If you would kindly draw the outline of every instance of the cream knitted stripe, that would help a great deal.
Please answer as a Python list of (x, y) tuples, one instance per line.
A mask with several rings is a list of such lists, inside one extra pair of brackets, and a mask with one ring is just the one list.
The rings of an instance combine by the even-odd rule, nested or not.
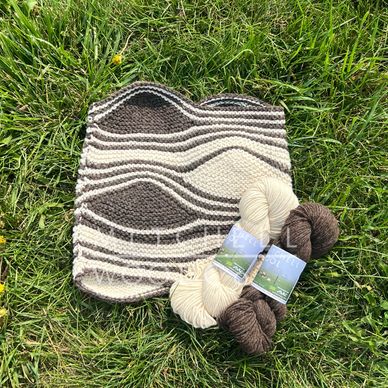
[(138, 149), (132, 147), (126, 150), (116, 149), (100, 149), (91, 144), (90, 147), (93, 151), (90, 156), (92, 162), (97, 163), (124, 162), (132, 160), (140, 160), (149, 161), (162, 159), (168, 164), (173, 165), (176, 160), (195, 162), (199, 159), (201, 159), (210, 153), (219, 154), (223, 151), (227, 151), (231, 149), (240, 149), (244, 151), (249, 152), (259, 158), (265, 157), (264, 161), (271, 166), (275, 166), (286, 172), (289, 168), (287, 165), (277, 162), (275, 158), (283, 158), (288, 152), (279, 147), (262, 145), (262, 153), (256, 154), (254, 150), (257, 146), (257, 142), (239, 137), (232, 137), (213, 141), (181, 152), (175, 151), (176, 152)]
[[(105, 186), (106, 181), (114, 182), (123, 178), (131, 171), (154, 171), (163, 176), (176, 180), (193, 192), (196, 188), (198, 193), (204, 199), (212, 200), (214, 204), (221, 203), (228, 207), (228, 200), (232, 200), (232, 204), (236, 206), (242, 193), (238, 188), (244, 188), (257, 179), (256, 170), (268, 170), (267, 175), (275, 176), (280, 180), (287, 184), (291, 184), (291, 179), (290, 175), (281, 171), (276, 168), (271, 166), (249, 154), (243, 153), (238, 150), (233, 150), (219, 155), (191, 171), (187, 170), (180, 165), (178, 171), (173, 168), (168, 168), (156, 165), (152, 162), (144, 163), (137, 163), (136, 166), (130, 163), (109, 167), (94, 168), (86, 167), (79, 174), (85, 176), (85, 180), (79, 181), (79, 185), (80, 193), (85, 186), (92, 190), (96, 181), (100, 181), (101, 187)], [(228, 185), (217, 184), (217, 180), (225, 179), (220, 172), (229, 174), (229, 181)], [(245, 175), (238, 174), (232, 175), (234, 171), (239, 172), (243, 170), (247, 171)], [(205, 194), (200, 190), (203, 186)]]

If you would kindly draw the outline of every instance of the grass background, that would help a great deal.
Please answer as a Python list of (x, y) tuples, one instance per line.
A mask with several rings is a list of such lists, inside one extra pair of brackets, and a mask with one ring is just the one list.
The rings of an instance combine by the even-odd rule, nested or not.
[[(387, 129), (387, 63), (383, 53), (387, 46), (387, 3), (382, 1), (254, 0), (169, 1), (123, 0), (2, 0), (0, 6), (0, 210), (5, 226), (0, 232), (8, 241), (1, 249), (2, 267), (8, 266), (7, 289), (0, 302), (8, 311), (8, 317), (0, 323), (0, 386), (84, 387), (143, 386), (192, 386), (381, 387), (387, 385), (387, 284), (388, 266), (384, 246), (387, 235), (386, 173)], [(289, 303), (290, 313), (277, 332), (273, 351), (262, 357), (244, 356), (228, 334), (218, 330), (196, 331), (175, 317), (165, 297), (133, 305), (110, 305), (85, 297), (74, 286), (71, 281), (73, 206), (76, 176), (84, 134), (88, 105), (137, 79), (165, 83), (195, 100), (220, 92), (246, 93), (285, 107), (296, 194), (303, 200), (313, 200), (330, 207), (341, 223), (341, 238), (330, 254), (308, 266)], [(112, 65), (112, 57), (126, 46), (122, 65)]]

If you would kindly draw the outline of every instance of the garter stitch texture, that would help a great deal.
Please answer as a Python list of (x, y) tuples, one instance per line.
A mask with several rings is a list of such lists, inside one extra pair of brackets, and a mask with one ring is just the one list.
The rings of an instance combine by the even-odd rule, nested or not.
[(209, 260), (214, 257), (231, 227), (239, 217), (238, 203), (243, 192), (262, 176), (274, 177), (291, 186), (290, 159), (287, 146), (283, 108), (271, 106), (255, 98), (236, 95), (221, 95), (209, 98), (200, 103), (195, 103), (162, 85), (150, 83), (135, 83), (104, 100), (92, 105), (89, 111), (87, 132), (83, 148), (76, 191), (75, 213), (76, 219), (73, 236), (74, 250), (73, 277), (77, 286), (85, 292), (104, 300), (123, 302), (133, 302), (149, 297), (167, 294), (171, 284), (185, 275), (189, 266), (198, 260)]

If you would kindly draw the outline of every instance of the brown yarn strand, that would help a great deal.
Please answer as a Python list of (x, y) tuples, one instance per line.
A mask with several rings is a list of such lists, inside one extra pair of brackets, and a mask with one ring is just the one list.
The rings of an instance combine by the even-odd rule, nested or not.
[[(262, 293), (251, 286), (245, 286), (239, 299), (226, 309), (219, 318), (219, 324), (233, 335), (243, 350), (249, 354), (263, 354), (271, 348), (272, 338), (275, 333), (277, 323), (284, 318), (287, 312), (287, 306)], [(315, 203), (306, 203), (291, 211), (282, 229), (279, 239), (279, 246), (306, 262), (312, 257), (317, 258), (322, 256), (330, 250), (338, 239), (339, 233), (338, 222), (329, 209), (322, 205)]]

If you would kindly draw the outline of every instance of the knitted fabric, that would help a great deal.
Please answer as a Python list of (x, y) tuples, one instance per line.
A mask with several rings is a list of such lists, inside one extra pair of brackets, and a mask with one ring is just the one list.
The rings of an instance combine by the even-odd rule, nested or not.
[(151, 83), (135, 83), (104, 100), (92, 105), (89, 112), (87, 132), (83, 148), (76, 191), (75, 213), (76, 219), (73, 236), (74, 250), (73, 276), (77, 287), (98, 298), (113, 301), (130, 302), (168, 293), (169, 286), (186, 273), (189, 265), (198, 260), (210, 260), (219, 249), (230, 228), (239, 217), (238, 204), (243, 191), (262, 176), (274, 176), (291, 186), (289, 153), (287, 147), (283, 108), (271, 106), (255, 98), (236, 95), (218, 95), (196, 104), (164, 86)]

